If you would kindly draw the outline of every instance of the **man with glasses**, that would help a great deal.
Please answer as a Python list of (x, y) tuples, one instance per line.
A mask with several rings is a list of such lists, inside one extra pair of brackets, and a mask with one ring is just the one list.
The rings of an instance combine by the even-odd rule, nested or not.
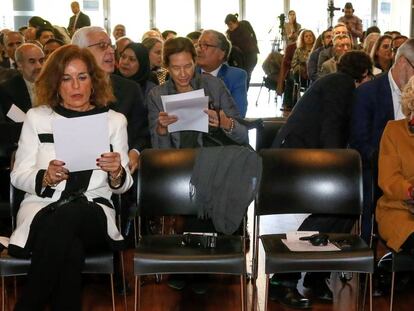
[(336, 35), (333, 39), (333, 46), (334, 56), (323, 63), (321, 69), (318, 76), (319, 78), (326, 75), (330, 73), (333, 73), (337, 71), (337, 64), (339, 60), (339, 58), (347, 52), (352, 49), (352, 44), (351, 40), (349, 36), (344, 34), (338, 34), (340, 35)]
[[(334, 56), (334, 50), (332, 46), (330, 46), (322, 51), (319, 55), (317, 69), (319, 74), (323, 63)], [(332, 36), (333, 38), (338, 35), (349, 35), (348, 29), (344, 23), (338, 23), (333, 27), (332, 32)]]
[(371, 219), (375, 203), (371, 205), (372, 199), (372, 180), (376, 180), (376, 169), (371, 170), (371, 168), (376, 166), (380, 140), (385, 126), (389, 120), (397, 120), (405, 118), (401, 108), (401, 91), (410, 78), (414, 75), (414, 39), (409, 39), (399, 47), (396, 53), (395, 62), (389, 71), (377, 77), (376, 79), (366, 83), (357, 89), (353, 109), (351, 125), (351, 133), (350, 146), (360, 152), (362, 158), (364, 189), (364, 207), (362, 225), (362, 231), (363, 237), (367, 240), (369, 239), (371, 230)]
[(72, 43), (83, 48), (88, 48), (94, 56), (98, 64), (107, 74), (111, 81), (116, 101), (115, 103), (111, 104), (111, 109), (124, 114), (128, 122), (128, 142), (131, 149), (129, 152), (129, 166), (132, 174), (135, 172), (138, 166), (139, 154), (143, 149), (149, 147), (150, 141), (148, 125), (148, 113), (143, 102), (144, 101), (142, 93), (138, 85), (132, 81), (113, 74), (115, 67), (115, 53), (108, 35), (101, 27), (90, 26), (79, 29), (73, 36)]
[(247, 73), (242, 69), (230, 66), (227, 63), (231, 48), (231, 44), (223, 34), (214, 30), (204, 30), (195, 46), (196, 48), (197, 56), (196, 60), (199, 72), (209, 74), (220, 78), (225, 84), (235, 101), (240, 114), (243, 118), (246, 116), (247, 108)]
[(16, 63), (20, 74), (13, 77), (0, 85), (0, 104), (3, 121), (12, 122), (22, 122), (25, 114), (32, 106), (35, 101), (35, 96), (34, 83), (42, 68), (44, 59), (44, 54), (41, 48), (34, 44), (30, 43), (25, 43), (17, 48), (15, 54)]
[(392, 53), (393, 63), (395, 60), (396, 53), (398, 49), (402, 44), (408, 40), (408, 37), (407, 37), (403, 35), (398, 35), (392, 39), (391, 49)]

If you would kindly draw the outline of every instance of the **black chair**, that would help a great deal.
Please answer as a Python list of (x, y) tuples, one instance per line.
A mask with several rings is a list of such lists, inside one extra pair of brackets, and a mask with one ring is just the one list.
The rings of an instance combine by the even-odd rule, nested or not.
[(327, 252), (291, 252), (280, 239), (286, 238), (284, 234), (260, 235), (260, 216), (275, 214), (310, 213), (354, 216), (358, 218), (361, 214), (362, 208), (362, 179), (360, 159), (359, 155), (356, 151), (350, 150), (275, 149), (269, 149), (260, 151), (263, 162), (263, 171), (261, 185), (255, 206), (255, 230), (254, 267), (257, 272), (259, 238), (264, 248), (265, 262), (266, 288), (265, 310), (267, 310), (267, 296), (269, 285), (269, 275), (274, 273), (307, 272), (324, 272), (329, 271), (370, 273), (370, 307), (372, 311), (372, 275), (374, 267), (374, 259), (373, 252), (358, 235), (346, 234), (328, 234), (331, 240), (346, 240), (350, 244), (339, 251)]
[[(0, 122), (0, 184), (4, 185), (8, 185), (10, 182), (10, 167), (11, 159), (13, 151), (17, 149), (17, 144), (20, 134), (22, 126), (22, 123), (12, 123)], [(7, 187), (3, 187), (0, 191), (0, 218), (4, 218), (6, 223), (10, 217), (10, 205), (9, 191)]]
[[(104, 252), (99, 254), (88, 255), (85, 259), (84, 267), (82, 273), (87, 274), (109, 274), (110, 278), (112, 305), (112, 310), (115, 311), (114, 278), (114, 252)], [(23, 259), (11, 257), (5, 251), (0, 254), (0, 273), (2, 289), (2, 311), (6, 311), (6, 306), (5, 302), (6, 298), (6, 288), (5, 279), (6, 277), (27, 275), (31, 263), (30, 259)], [(21, 202), (24, 197), (24, 192), (15, 188), (10, 183), (10, 210), (12, 222), (13, 231), (16, 225), (16, 215)], [(124, 265), (122, 252), (121, 255), (121, 262), (124, 291), (124, 307), (127, 311), (127, 306), (125, 284)], [(16, 292), (16, 282), (15, 285), (15, 297), (17, 297)], [(115, 199), (113, 203), (118, 203)], [(116, 208), (119, 204), (115, 204)]]
[(287, 118), (266, 118), (262, 119), (263, 122), (261, 127), (258, 128), (256, 132), (256, 145), (255, 149), (257, 152), (263, 149), (270, 148), (274, 139), (281, 128), (285, 125)]
[[(241, 293), (241, 309), (245, 311), (246, 283), (246, 268), (244, 244), (244, 237), (235, 235), (218, 235), (215, 248), (209, 248), (182, 246), (184, 240), (183, 235), (141, 235), (134, 256), (135, 292), (134, 311), (140, 304), (140, 279), (141, 275), (162, 274), (229, 274), (240, 275)], [(197, 208), (190, 196), (190, 181), (197, 150), (195, 149), (152, 150), (148, 149), (143, 151), (140, 157), (140, 168), (138, 178), (138, 202), (139, 216), (158, 216), (190, 215), (195, 216), (199, 213)]]

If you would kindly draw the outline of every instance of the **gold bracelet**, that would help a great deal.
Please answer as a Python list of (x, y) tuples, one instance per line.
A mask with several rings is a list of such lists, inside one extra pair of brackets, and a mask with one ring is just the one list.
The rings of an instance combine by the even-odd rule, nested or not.
[(116, 175), (118, 176), (112, 177), (110, 173), (109, 176), (109, 180), (112, 187), (116, 188), (120, 186), (123, 174), (123, 169), (121, 166), (120, 172)]
[(54, 183), (49, 182), (47, 176), (48, 171), (46, 170), (43, 177), (42, 182), (42, 184), (46, 184), (44, 185), (51, 187), (56, 187), (58, 183), (52, 184)]

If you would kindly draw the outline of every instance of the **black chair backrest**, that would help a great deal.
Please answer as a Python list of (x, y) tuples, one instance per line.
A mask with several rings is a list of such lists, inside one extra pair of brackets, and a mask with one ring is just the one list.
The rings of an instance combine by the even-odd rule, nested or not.
[(256, 151), (260, 151), (261, 149), (265, 149), (270, 148), (274, 139), (281, 128), (286, 122), (287, 118), (274, 118), (272, 119), (263, 119), (263, 125), (262, 127), (257, 129), (256, 136)]
[(0, 168), (3, 169), (3, 168), (8, 169), (10, 165), (11, 154), (16, 150), (18, 141), (19, 139), (22, 126), (22, 123), (12, 123), (0, 122)]
[(180, 215), (197, 215), (197, 209), (190, 195), (191, 189), (190, 182), (197, 151), (196, 149), (145, 149), (140, 156), (140, 169), (138, 175), (138, 192), (137, 190), (139, 214), (142, 216), (157, 216)]
[(267, 149), (260, 152), (263, 163), (263, 173), (255, 210), (256, 215), (284, 214), (289, 213), (335, 214), (348, 215), (359, 215), (362, 210), (362, 173), (360, 157), (356, 150), (344, 149), (329, 150), (325, 149)]

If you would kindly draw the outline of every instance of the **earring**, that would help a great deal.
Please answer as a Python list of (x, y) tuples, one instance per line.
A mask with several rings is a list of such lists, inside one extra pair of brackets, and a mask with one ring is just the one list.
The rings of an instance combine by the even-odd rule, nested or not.
[(94, 88), (92, 86), (91, 91), (91, 95), (95, 94), (94, 93)]

